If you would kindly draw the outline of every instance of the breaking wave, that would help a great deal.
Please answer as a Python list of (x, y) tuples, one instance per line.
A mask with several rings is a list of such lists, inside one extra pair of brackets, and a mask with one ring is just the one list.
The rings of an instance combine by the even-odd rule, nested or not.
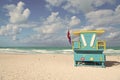
[[(47, 49), (18, 49), (4, 48), (0, 48), (0, 53), (4, 53), (2, 54), (6, 53), (17, 54), (73, 54), (74, 53), (72, 49), (62, 49), (58, 50), (60, 49), (54, 50), (56, 49), (49, 49), (51, 50)], [(109, 54), (116, 55), (120, 55), (120, 50), (118, 49), (119, 50), (112, 49), (108, 49), (103, 52), (105, 54), (111, 55)]]
[(41, 54), (72, 54), (73, 52), (73, 50), (71, 49), (58, 50), (54, 50), (53, 48), (53, 50), (41, 49), (26, 49), (28, 50), (22, 49), (12, 49), (8, 48), (6, 49), (0, 49), (0, 53), (7, 53), (16, 54), (14, 53), (19, 54), (38, 54), (36, 53)]
[(111, 49), (107, 49), (103, 52), (106, 54), (114, 54), (112, 55), (120, 54), (120, 50)]

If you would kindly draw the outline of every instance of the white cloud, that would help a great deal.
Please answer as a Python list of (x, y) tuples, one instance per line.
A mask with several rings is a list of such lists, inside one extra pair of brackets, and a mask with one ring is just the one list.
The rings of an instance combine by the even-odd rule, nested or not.
[(67, 0), (67, 3), (63, 6), (61, 7), (64, 9), (72, 13), (78, 13), (82, 11), (84, 12), (88, 12), (92, 10), (93, 10), (92, 4), (91, 6), (93, 0)]
[(24, 5), (26, 5), (24, 3), (20, 1), (17, 5), (12, 4), (8, 5), (5, 5), (4, 8), (8, 10), (8, 16), (10, 16), (9, 22), (10, 21), (12, 23), (19, 23), (23, 22), (27, 20), (30, 14), (30, 10), (28, 8), (24, 9)]
[(39, 27), (35, 28), (35, 30), (41, 33), (55, 33), (59, 31), (63, 28), (65, 27), (64, 20), (65, 19), (61, 19), (58, 15), (60, 14), (57, 12), (52, 12), (51, 15), (46, 18), (42, 23), (41, 27)]
[(108, 9), (104, 10), (93, 11), (86, 14), (86, 19), (87, 17), (88, 23), (89, 23), (95, 26), (101, 26), (110, 25), (108, 26), (115, 25), (119, 25), (120, 23), (120, 12), (119, 8), (120, 6), (119, 6), (114, 10), (116, 11)]
[(28, 43), (32, 43), (44, 45), (50, 45), (48, 46), (53, 45), (59, 45), (57, 44), (62, 45), (67, 45), (67, 41), (66, 34), (67, 28), (68, 26), (72, 27), (77, 25), (80, 24), (80, 19), (75, 16), (74, 16), (70, 18), (62, 18), (59, 16), (59, 12), (51, 12), (51, 14), (46, 18), (42, 21), (41, 20), (41, 25), (38, 25), (38, 27), (34, 27), (33, 30), (38, 33), (31, 35), (26, 38), (22, 39), (21, 42)]
[(3, 36), (8, 36), (12, 37), (13, 40), (16, 40), (17, 38), (17, 34), (19, 34), (22, 30), (24, 28), (28, 28), (28, 26), (32, 27), (36, 25), (33, 25), (25, 23), (23, 22), (27, 20), (30, 14), (30, 10), (28, 8), (24, 9), (24, 5), (26, 5), (24, 3), (20, 1), (20, 3), (19, 1), (17, 5), (12, 4), (6, 5), (3, 7), (8, 10), (8, 12), (7, 16), (11, 17), (9, 18), (9, 22), (5, 25), (0, 27), (0, 35)]
[(1, 26), (0, 31), (0, 36), (8, 36), (12, 37), (13, 40), (17, 40), (18, 39), (14, 39), (20, 34), (21, 34), (21, 33), (24, 29), (28, 30), (26, 29), (31, 29), (38, 26), (40, 24), (32, 22), (31, 23), (27, 23), (15, 24), (10, 23), (3, 26)]
[(97, 7), (104, 5), (105, 3), (112, 4), (112, 5), (115, 4), (116, 0), (46, 0), (47, 4), (46, 3), (46, 7), (50, 9), (50, 7), (60, 7), (65, 10), (72, 13), (80, 13), (81, 11), (86, 13), (91, 11), (95, 9)]
[(106, 30), (106, 34), (104, 38), (106, 39), (108, 45), (111, 46), (119, 46), (120, 42), (119, 43), (120, 39), (120, 34), (119, 36), (120, 32), (120, 28), (110, 27), (106, 27), (105, 30)]
[(62, 30), (64, 30), (65, 33), (65, 29), (66, 30), (68, 26), (72, 27), (77, 25), (80, 24), (80, 19), (75, 16), (71, 17), (71, 19), (67, 20), (69, 19), (63, 19), (60, 17), (59, 16), (59, 12), (52, 12), (51, 15), (46, 18), (42, 23), (41, 27), (38, 27), (33, 30), (35, 30), (41, 33), (57, 33), (61, 31)]
[[(51, 45), (55, 44), (56, 45), (60, 43), (61, 46), (61, 44), (66, 45), (67, 40), (66, 35), (67, 27), (71, 25), (71, 27), (78, 25), (80, 23), (80, 19), (75, 16), (74, 16), (70, 18), (62, 18), (59, 16), (59, 12), (52, 12), (51, 15), (50, 15), (42, 21), (38, 23), (39, 22), (35, 23), (34, 22), (30, 23), (19, 23), (21, 24), (14, 23), (10, 23), (4, 26), (1, 26), (0, 31), (0, 35), (3, 36), (9, 36), (13, 39), (11, 40), (15, 40), (13, 41), (17, 40), (18, 42), (25, 43), (31, 43), (47, 45)], [(23, 36), (19, 38), (18, 36), (22, 31), (25, 28), (33, 29), (33, 32), (36, 32), (32, 34), (29, 34), (26, 36), (25, 37)]]
[(112, 32), (106, 37), (108, 38), (112, 39), (110, 38), (114, 39), (113, 38), (115, 39), (115, 37), (117, 37), (120, 33), (120, 32)]
[(45, 22), (44, 20), (44, 24), (48, 24), (58, 22), (61, 20), (59, 16), (58, 17), (59, 13), (60, 12), (52, 12), (50, 16), (48, 16), (48, 18), (46, 20)]
[(17, 40), (17, 38), (18, 37), (14, 36), (13, 35), (12, 40), (16, 41), (14, 40)]
[(119, 4), (115, 10), (116, 14), (119, 14), (120, 12), (120, 6)]
[(64, 1), (66, 0), (46, 0), (46, 2), (53, 6), (60, 6), (63, 2)]
[(66, 33), (63, 33), (61, 36), (61, 33), (51, 33), (53, 34), (49, 33), (36, 33), (38, 34), (33, 34), (29, 36), (19, 40), (19, 42), (26, 44), (34, 44), (36, 46), (55, 46), (53, 47), (58, 46), (65, 46), (69, 43), (66, 42), (68, 42), (66, 37)]
[(120, 34), (119, 36), (120, 32), (120, 30), (119, 32), (120, 28), (116, 28), (111, 26), (108, 27), (103, 27), (103, 29), (105, 29), (107, 35), (104, 37), (109, 41), (113, 40), (112, 41), (116, 40), (120, 40)]
[(91, 30), (95, 29), (95, 26), (90, 25), (88, 26), (82, 26), (81, 29), (86, 30)]
[(80, 11), (87, 12), (93, 9), (91, 5), (93, 0), (46, 0), (47, 3), (49, 3), (45, 6), (49, 6), (50, 9), (50, 6), (55, 7), (59, 7), (59, 6), (65, 10), (69, 11), (67, 12), (75, 13), (79, 13)]
[(21, 27), (20, 29), (17, 25), (13, 24), (8, 24), (5, 26), (1, 26), (0, 31), (0, 35), (6, 36), (10, 36), (18, 34), (20, 31), (21, 33)]
[(114, 4), (115, 4), (116, 0), (94, 0), (93, 3), (94, 6), (97, 7), (104, 5), (105, 3)]
[(70, 26), (75, 26), (79, 24), (80, 24), (81, 20), (80, 22), (80, 19), (75, 16), (73, 16), (72, 18), (71, 16), (71, 21), (69, 23)]

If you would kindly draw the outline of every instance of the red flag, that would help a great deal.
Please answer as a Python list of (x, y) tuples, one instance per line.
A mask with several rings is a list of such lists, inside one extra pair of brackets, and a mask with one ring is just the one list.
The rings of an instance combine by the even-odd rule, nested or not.
[(71, 43), (71, 38), (69, 29), (67, 33), (67, 38), (68, 38), (70, 45)]

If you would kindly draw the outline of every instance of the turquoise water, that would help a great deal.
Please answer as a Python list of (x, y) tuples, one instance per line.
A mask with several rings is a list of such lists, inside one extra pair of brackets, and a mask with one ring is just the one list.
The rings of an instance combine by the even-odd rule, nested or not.
[(118, 47), (107, 47), (107, 49), (109, 49), (120, 50), (120, 46)]
[[(0, 47), (0, 53), (9, 53), (10, 55), (10, 53), (14, 54), (12, 53), (17, 54), (46, 54), (44, 53), (51, 54), (73, 54), (74, 53), (72, 49), (70, 48), (72, 47)], [(104, 54), (109, 55), (120, 55), (120, 47), (111, 47), (107, 48), (104, 52)]]

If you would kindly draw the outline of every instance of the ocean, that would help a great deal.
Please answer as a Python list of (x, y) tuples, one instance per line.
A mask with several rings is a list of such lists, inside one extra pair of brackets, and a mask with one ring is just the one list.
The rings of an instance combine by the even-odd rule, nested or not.
[(0, 49), (0, 53), (6, 53), (19, 54), (68, 54), (66, 53), (71, 54), (73, 53), (73, 50), (70, 48), (62, 47), (1, 47)]
[[(74, 53), (73, 50), (69, 47), (1, 47), (0, 49), (0, 53), (1, 53), (4, 54), (2, 53), (15, 54), (73, 54)], [(107, 55), (120, 55), (120, 47), (114, 47), (110, 48), (107, 48), (103, 53)]]

